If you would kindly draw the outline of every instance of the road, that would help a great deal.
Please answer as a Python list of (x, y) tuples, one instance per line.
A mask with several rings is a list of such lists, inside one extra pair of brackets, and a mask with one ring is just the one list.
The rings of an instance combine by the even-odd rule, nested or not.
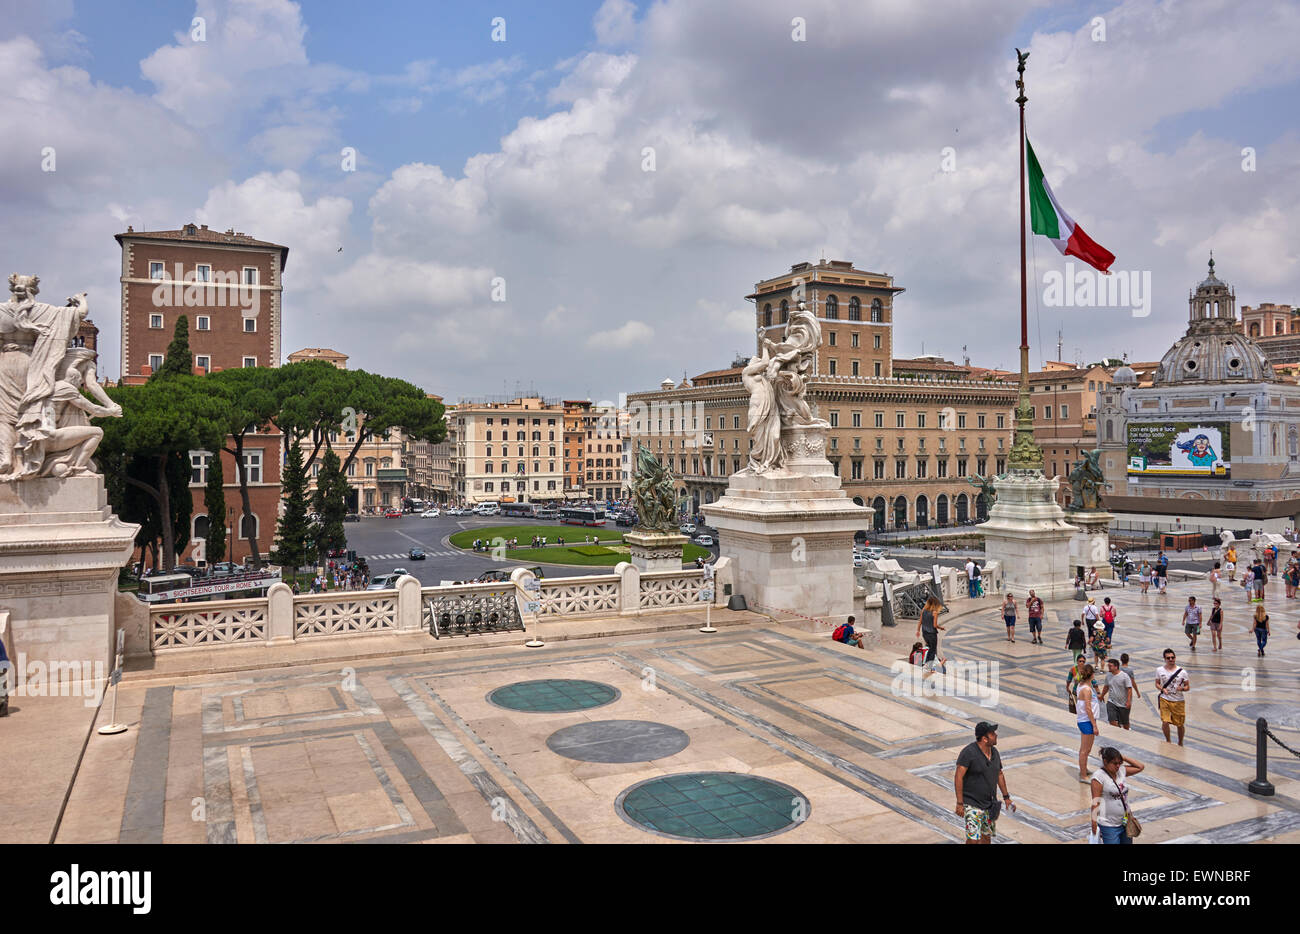
[[(563, 526), (557, 521), (503, 517), (485, 518), (466, 516), (423, 519), (417, 514), (394, 519), (371, 517), (344, 524), (349, 547), (366, 560), (373, 576), (388, 573), (399, 567), (406, 569), (426, 586), (435, 586), (444, 581), (473, 580), (485, 570), (517, 566), (525, 562), (508, 560), (503, 562), (486, 555), (463, 551), (449, 544), (446, 539), (457, 531), (505, 525), (538, 525), (566, 529), (569, 538), (581, 527)], [(547, 576), (572, 576), (610, 573), (611, 568), (544, 565)], [(411, 561), (407, 553), (416, 544), (424, 549), (428, 557), (423, 561)], [(716, 544), (711, 550), (716, 557), (718, 550)]]

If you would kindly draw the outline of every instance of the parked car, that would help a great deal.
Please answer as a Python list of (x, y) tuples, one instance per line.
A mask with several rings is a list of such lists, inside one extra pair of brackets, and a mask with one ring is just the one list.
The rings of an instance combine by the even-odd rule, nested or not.
[(210, 565), (210, 572), (212, 576), (227, 576), (235, 573), (239, 570), (238, 566), (230, 562), (218, 562)]
[(853, 565), (855, 569), (860, 568), (865, 568), (869, 566), (869, 560), (865, 554), (861, 553), (854, 553), (853, 558)]
[(343, 519), (344, 522), (359, 522), (361, 518), (359, 514), (355, 513), (346, 513)]
[(392, 575), (399, 577), (405, 575), (409, 575), (410, 571), (402, 567), (398, 567), (393, 570)]
[(393, 509), (388, 509), (384, 514), (384, 518), (400, 518), (402, 514), (399, 510)]
[(420, 514), (422, 518), (435, 518), (440, 517), (441, 514), (439, 509), (435, 508), (430, 508)]
[(397, 581), (403, 574), (395, 572), (394, 573), (374, 577), (366, 589), (368, 591), (373, 591), (395, 589)]
[(636, 525), (637, 521), (637, 516), (634, 514), (628, 514), (624, 513), (619, 515), (616, 520), (617, 525), (629, 527)]
[(426, 560), (426, 554), (422, 548), (418, 546), (413, 546), (408, 553), (408, 557), (412, 560)]
[(887, 550), (880, 546), (866, 546), (861, 553), (865, 558), (872, 560), (879, 560), (888, 556)]
[(695, 543), (699, 545), (709, 547), (715, 544), (713, 537), (708, 534), (701, 533), (695, 536)]
[(694, 535), (696, 532), (696, 525), (688, 523), (680, 526), (679, 530), (681, 534), (690, 535)]

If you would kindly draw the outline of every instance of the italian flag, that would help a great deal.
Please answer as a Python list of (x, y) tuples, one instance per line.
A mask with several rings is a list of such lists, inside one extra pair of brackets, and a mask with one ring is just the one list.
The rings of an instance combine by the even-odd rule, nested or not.
[(1090, 238), (1061, 206), (1046, 179), (1030, 143), (1026, 137), (1025, 142), (1027, 155), (1028, 181), (1032, 232), (1048, 237), (1062, 254), (1079, 258), (1104, 274), (1109, 274), (1109, 266), (1115, 261), (1115, 256)]

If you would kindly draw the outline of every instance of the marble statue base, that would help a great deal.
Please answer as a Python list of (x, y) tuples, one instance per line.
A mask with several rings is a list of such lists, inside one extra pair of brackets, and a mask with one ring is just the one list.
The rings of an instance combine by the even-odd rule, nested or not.
[(701, 507), (710, 524), (719, 531), (720, 556), (730, 558), (735, 573), (734, 592), (743, 595), (752, 608), (787, 611), (824, 620), (831, 629), (853, 611), (855, 585), (852, 554), (854, 532), (872, 529), (872, 510), (849, 501), (826, 455), (826, 423), (782, 429), (781, 440), (786, 460), (783, 468), (758, 474), (746, 469), (732, 475), (726, 492), (717, 502)]
[(1065, 513), (1055, 499), (1060, 480), (1047, 478), (1039, 471), (1012, 471), (995, 481), (996, 501), (989, 513), (989, 520), (977, 526), (985, 541), (985, 553), (988, 560), (998, 562), (1003, 570), (1006, 591), (1022, 599), (1031, 588), (1044, 600), (1067, 599), (1073, 594), (1073, 575), (1070, 563), (1070, 543), (1077, 529), (1066, 521)]
[(1072, 534), (1069, 549), (1069, 560), (1071, 575), (1076, 575), (1081, 567), (1085, 576), (1091, 568), (1096, 567), (1101, 574), (1109, 565), (1110, 554), (1109, 541), (1109, 527), (1114, 518), (1112, 514), (1099, 510), (1084, 510), (1072, 511), (1066, 510), (1066, 520), (1078, 530)]
[(641, 573), (659, 571), (682, 571), (684, 546), (689, 540), (687, 536), (676, 533), (665, 533), (637, 530), (624, 534), (623, 541), (630, 546), (631, 562)]
[(13, 664), (25, 661), (30, 672), (35, 662), (42, 663), (52, 682), (83, 682), (106, 677), (112, 669), (115, 654), (114, 609), (119, 569), (130, 559), (138, 526), (122, 522), (110, 509), (101, 475), (89, 475), (67, 478), (32, 479), (0, 484), (0, 608), (11, 613), (6, 642)]

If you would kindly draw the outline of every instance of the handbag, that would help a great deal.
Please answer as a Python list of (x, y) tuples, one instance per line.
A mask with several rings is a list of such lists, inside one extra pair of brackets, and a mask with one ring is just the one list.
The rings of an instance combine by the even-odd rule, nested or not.
[(1141, 835), (1142, 829), (1141, 824), (1128, 807), (1125, 794), (1116, 782), (1116, 787), (1120, 797), (1125, 813), (1125, 835), (1130, 838), (1136, 838)]

